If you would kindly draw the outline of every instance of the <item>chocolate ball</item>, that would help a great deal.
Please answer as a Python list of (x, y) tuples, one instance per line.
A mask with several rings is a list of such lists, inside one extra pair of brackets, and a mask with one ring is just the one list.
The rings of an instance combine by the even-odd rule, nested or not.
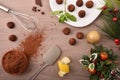
[(18, 40), (17, 39), (16, 35), (10, 35), (9, 38), (9, 40), (14, 42), (14, 41)]
[(62, 4), (63, 2), (63, 0), (56, 0), (57, 5), (58, 4)]
[(15, 26), (14, 22), (8, 22), (7, 25), (7, 27), (12, 29), (12, 28), (16, 27)]
[(74, 38), (70, 38), (69, 41), (70, 46), (71, 45), (75, 45), (76, 43), (76, 39)]
[(68, 7), (68, 11), (73, 12), (75, 10), (75, 6), (72, 4), (71, 3)]
[(84, 34), (82, 32), (78, 32), (76, 35), (77, 38), (79, 39), (83, 39), (84, 38)]
[(63, 33), (66, 35), (69, 35), (71, 31), (69, 27), (68, 29), (67, 27), (63, 29)]
[(76, 3), (77, 6), (80, 7), (83, 5), (83, 0), (77, 0)]
[(81, 18), (85, 17), (86, 13), (85, 10), (80, 10), (78, 13), (79, 17)]
[(93, 1), (87, 1), (86, 4), (87, 9), (88, 8), (92, 8), (94, 4)]

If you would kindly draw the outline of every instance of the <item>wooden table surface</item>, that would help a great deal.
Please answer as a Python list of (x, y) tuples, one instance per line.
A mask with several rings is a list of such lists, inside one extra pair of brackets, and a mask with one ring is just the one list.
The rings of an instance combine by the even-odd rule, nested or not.
[[(59, 71), (57, 67), (57, 63), (52, 66), (50, 66), (43, 70), (39, 75), (36, 80), (89, 80), (89, 73), (82, 68), (78, 61), (79, 61), (84, 54), (89, 55), (89, 49), (93, 47), (92, 45), (87, 43), (86, 38), (85, 38), (81, 40), (77, 40), (77, 44), (74, 46), (70, 46), (68, 42), (69, 38), (75, 38), (76, 33), (80, 31), (81, 31), (86, 35), (89, 31), (94, 30), (96, 30), (100, 32), (102, 37), (99, 43), (97, 44), (101, 44), (111, 49), (112, 48), (119, 56), (120, 57), (120, 51), (114, 43), (114, 42), (106, 37), (103, 32), (102, 32), (94, 25), (99, 24), (100, 20), (100, 16), (90, 25), (84, 28), (75, 28), (69, 25), (59, 23), (57, 17), (56, 17), (53, 15), (51, 15), (51, 10), (49, 6), (49, 1), (47, 0), (42, 0), (43, 6), (44, 7), (37, 7), (42, 10), (41, 11), (45, 12), (45, 15), (43, 15), (39, 12), (36, 12), (38, 13), (32, 11), (32, 8), (35, 4), (34, 0), (0, 0), (0, 4), (3, 4), (14, 10), (25, 13), (31, 15), (35, 17), (39, 20), (39, 28), (44, 28), (45, 30), (45, 40), (43, 43), (42, 49), (39, 49), (38, 52), (38, 57), (32, 59), (30, 63), (29, 67), (26, 72), (21, 75), (17, 76), (10, 75), (3, 70), (1, 63), (0, 64), (0, 80), (27, 80), (33, 75), (40, 65), (42, 57), (41, 58), (40, 54), (44, 54), (51, 46), (52, 45), (56, 44), (61, 47), (62, 51), (62, 54), (60, 58), (67, 56), (71, 59), (71, 63), (70, 65), (71, 69), (70, 73), (63, 78), (60, 78), (57, 73)], [(14, 18), (10, 15), (2, 11), (0, 11), (0, 60), (1, 60), (3, 55), (8, 51), (12, 49), (17, 47), (22, 40), (30, 33), (23, 29)], [(62, 33), (62, 31), (64, 27), (68, 27), (71, 28), (72, 32), (69, 36), (68, 34), (67, 36)], [(18, 39), (16, 42), (12, 42), (8, 40), (8, 36), (10, 35), (13, 34), (17, 35)], [(9, 29), (6, 25), (7, 21), (8, 22), (11, 21), (15, 22), (16, 26), (14, 29)], [(119, 60), (120, 63), (120, 58)]]

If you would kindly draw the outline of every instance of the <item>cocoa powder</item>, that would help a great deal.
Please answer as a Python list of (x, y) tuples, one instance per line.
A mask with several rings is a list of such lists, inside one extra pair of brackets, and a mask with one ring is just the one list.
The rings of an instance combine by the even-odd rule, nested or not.
[(44, 40), (43, 35), (43, 30), (42, 32), (38, 31), (35, 32), (31, 34), (23, 40), (17, 48), (18, 49), (14, 49), (7, 52), (3, 57), (2, 61), (2, 65), (3, 67), (6, 72), (14, 75), (18, 75), (23, 73), (27, 68), (29, 64), (29, 61), (31, 58), (32, 57), (36, 54), (37, 54), (38, 48), (42, 46), (43, 38)]
[(43, 32), (33, 32), (35, 33), (31, 34), (22, 41), (20, 45), (20, 48), (23, 49), (24, 52), (28, 58), (28, 59), (32, 57), (36, 54), (39, 47), (42, 46), (43, 38)]
[(23, 52), (16, 50), (11, 50), (7, 52), (6, 52), (2, 59), (2, 65), (4, 69), (6, 72), (14, 75), (18, 75), (23, 73), (27, 68), (28, 67), (28, 63), (29, 63), (27, 58)]

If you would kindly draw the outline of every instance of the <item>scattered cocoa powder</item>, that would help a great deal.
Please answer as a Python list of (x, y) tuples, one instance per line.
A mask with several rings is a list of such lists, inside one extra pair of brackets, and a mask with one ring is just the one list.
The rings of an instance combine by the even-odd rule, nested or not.
[(36, 12), (37, 11), (37, 7), (35, 6), (33, 6), (32, 11)]
[[(36, 12), (40, 12), (41, 11), (40, 8), (41, 6), (42, 8), (42, 4), (41, 0), (35, 0), (35, 6), (32, 7), (32, 11)], [(40, 7), (36, 6), (39, 5)]]
[(38, 12), (40, 12), (40, 9), (38, 9)]
[(26, 55), (28, 58), (28, 59), (32, 57), (36, 54), (39, 47), (42, 46), (43, 38), (43, 32), (42, 32), (36, 31), (38, 32), (35, 32), (27, 37), (21, 42), (20, 47), (21, 48), (25, 50), (23, 50)]
[(45, 12), (41, 12), (42, 15), (45, 15)]
[(6, 72), (14, 75), (18, 75), (23, 73), (27, 68), (28, 64), (29, 66), (29, 61), (31, 57), (34, 57), (34, 55), (37, 55), (38, 48), (42, 46), (42, 43), (44, 38), (43, 37), (43, 33), (44, 35), (43, 31), (39, 32), (41, 31), (38, 31), (34, 32), (27, 37), (21, 42), (17, 48), (18, 49), (15, 49), (11, 50), (6, 53), (5, 54), (3, 57), (2, 61), (2, 65), (4, 69)]

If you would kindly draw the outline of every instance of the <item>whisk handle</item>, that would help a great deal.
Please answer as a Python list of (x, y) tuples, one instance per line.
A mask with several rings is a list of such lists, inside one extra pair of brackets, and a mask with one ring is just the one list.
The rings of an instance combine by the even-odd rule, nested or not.
[(0, 9), (8, 13), (10, 9), (0, 4)]

